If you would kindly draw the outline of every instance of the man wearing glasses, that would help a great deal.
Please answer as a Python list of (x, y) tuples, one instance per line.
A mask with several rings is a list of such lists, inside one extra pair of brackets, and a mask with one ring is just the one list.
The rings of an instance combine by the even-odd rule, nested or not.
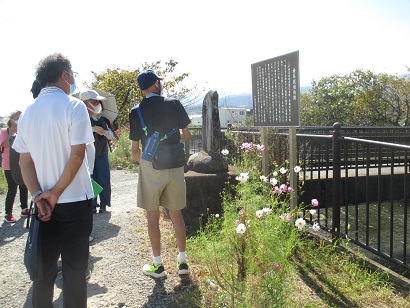
[(70, 61), (61, 54), (57, 53), (48, 56), (39, 62), (36, 69), (36, 78), (42, 89), (38, 97), (22, 114), (19, 121), (19, 133), (13, 145), (14, 149), (20, 153), (20, 164), (24, 180), (38, 208), (38, 217), (42, 222), (40, 233), (43, 257), (43, 279), (33, 282), (32, 307), (52, 307), (54, 284), (57, 274), (57, 262), (61, 253), (63, 280), (63, 295), (64, 307), (87, 307), (86, 275), (89, 253), (89, 236), (92, 230), (93, 215), (92, 210), (93, 191), (88, 170), (88, 161), (84, 159), (86, 144), (94, 141), (86, 108), (82, 101), (71, 96), (75, 89), (75, 74), (72, 70)]

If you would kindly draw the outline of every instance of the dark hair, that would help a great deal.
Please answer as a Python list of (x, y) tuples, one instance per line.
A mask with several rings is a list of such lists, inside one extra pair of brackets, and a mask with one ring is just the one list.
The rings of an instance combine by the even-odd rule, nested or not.
[(55, 53), (46, 57), (39, 62), (36, 67), (36, 79), (39, 84), (41, 88), (45, 87), (47, 83), (56, 82), (64, 71), (70, 70), (72, 68), (71, 63), (68, 58), (60, 53)]
[(31, 91), (34, 99), (38, 96), (42, 88), (40, 85), (40, 83), (36, 80), (34, 80), (30, 91)]

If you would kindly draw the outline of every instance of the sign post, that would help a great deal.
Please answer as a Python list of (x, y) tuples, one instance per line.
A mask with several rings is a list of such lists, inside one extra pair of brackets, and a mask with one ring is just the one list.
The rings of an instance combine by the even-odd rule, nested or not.
[[(267, 140), (265, 127), (279, 127), (288, 126), (289, 130), (290, 184), (297, 196), (297, 178), (294, 173), (293, 169), (297, 163), (296, 126), (300, 126), (300, 93), (299, 70), (299, 50), (291, 53), (256, 63), (251, 65), (252, 75), (252, 92), (254, 116), (254, 126), (258, 126), (262, 127), (261, 134), (263, 142)], [(267, 172), (268, 158), (264, 153), (262, 163), (264, 175)], [(293, 198), (292, 205), (293, 207), (297, 206), (297, 198)]]

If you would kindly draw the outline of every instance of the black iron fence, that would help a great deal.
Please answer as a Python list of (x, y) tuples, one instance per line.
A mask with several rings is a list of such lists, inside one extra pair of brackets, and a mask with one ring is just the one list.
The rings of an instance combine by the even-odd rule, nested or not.
[(386, 259), (410, 269), (408, 248), (409, 242), (408, 214), (409, 182), (408, 167), (409, 162), (410, 146), (394, 143), (343, 136), (340, 125), (336, 124), (333, 136), (333, 180), (332, 231), (335, 236), (344, 235), (356, 244)]
[[(297, 128), (297, 159), (302, 168), (299, 180), (302, 190), (298, 196), (298, 204), (304, 202), (308, 204), (311, 199), (319, 199), (320, 207), (316, 215), (310, 215), (310, 223), (318, 222), (322, 229), (330, 232), (335, 240), (343, 237), (378, 256), (404, 267), (410, 270), (409, 255), (410, 230), (408, 225), (410, 188), (409, 167), (410, 143), (410, 128), (404, 127), (341, 127), (337, 125), (333, 127), (305, 127)], [(269, 160), (278, 164), (285, 162), (289, 157), (288, 128), (269, 129), (268, 144)], [(249, 128), (229, 132), (244, 142), (260, 143), (259, 129)], [(190, 154), (202, 150), (201, 130), (194, 132), (194, 139), (185, 145)], [(230, 140), (226, 138), (226, 130), (222, 130), (222, 149), (228, 148), (232, 159), (240, 159)]]
[[(410, 270), (409, 257), (410, 230), (408, 225), (410, 188), (409, 167), (410, 148), (409, 144), (410, 136), (407, 128), (376, 128), (376, 132), (371, 132), (371, 128), (343, 128), (336, 124), (335, 127), (324, 130), (304, 129), (297, 134), (298, 148), (298, 160), (303, 169), (301, 173), (300, 181), (303, 191), (299, 196), (307, 205), (312, 198), (319, 199), (320, 207), (316, 215), (310, 215), (310, 223), (318, 222), (322, 229), (330, 232), (335, 240), (343, 237), (372, 253)], [(281, 138), (282, 147), (287, 149), (287, 134), (284, 130), (277, 133)], [(283, 159), (287, 158), (286, 150), (282, 150)], [(316, 134), (306, 133), (308, 130)]]

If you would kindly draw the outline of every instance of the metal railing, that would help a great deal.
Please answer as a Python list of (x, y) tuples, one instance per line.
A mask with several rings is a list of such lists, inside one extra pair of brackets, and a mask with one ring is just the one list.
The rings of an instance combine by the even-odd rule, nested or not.
[[(309, 223), (318, 222), (322, 229), (331, 233), (334, 241), (345, 238), (368, 251), (386, 260), (410, 270), (408, 245), (410, 239), (408, 223), (408, 200), (410, 196), (409, 181), (409, 164), (410, 146), (401, 144), (354, 137), (344, 135), (347, 130), (335, 124), (332, 134), (297, 134), (298, 146), (298, 160), (303, 167), (300, 180), (303, 191), (298, 197), (307, 203), (314, 198), (319, 200), (320, 206), (317, 215), (309, 215)], [(392, 141), (396, 140), (409, 141), (405, 136), (389, 136), (384, 133), (381, 139)], [(286, 132), (279, 132), (280, 136), (286, 139)]]
[[(310, 216), (309, 223), (318, 222), (322, 229), (331, 233), (335, 241), (343, 237), (372, 253), (410, 270), (409, 253), (410, 230), (408, 224), (410, 188), (409, 183), (410, 128), (394, 127), (342, 127), (336, 125), (332, 127), (309, 127), (297, 128), (297, 159), (303, 170), (300, 174), (299, 182), (302, 190), (298, 195), (298, 204), (305, 201), (307, 205), (312, 198), (319, 199), (320, 206), (317, 216)], [(269, 154), (270, 160), (280, 164), (289, 158), (288, 132), (286, 128), (274, 128), (271, 133), (267, 142), (275, 145)], [(242, 129), (231, 132), (241, 136), (242, 141), (259, 143), (260, 139), (259, 131), (254, 129)], [(199, 131), (187, 146), (191, 154), (201, 149), (202, 138)], [(222, 148), (229, 148), (231, 145), (225, 136), (226, 130), (221, 130)], [(231, 159), (240, 159), (240, 155), (231, 152)]]
[(408, 246), (409, 237), (408, 218), (409, 179), (408, 169), (410, 150), (410, 146), (393, 143), (343, 136), (340, 125), (335, 123), (333, 137), (333, 186), (332, 219), (332, 230), (334, 237), (344, 236), (348, 238), (354, 243), (383, 258), (410, 269)]

